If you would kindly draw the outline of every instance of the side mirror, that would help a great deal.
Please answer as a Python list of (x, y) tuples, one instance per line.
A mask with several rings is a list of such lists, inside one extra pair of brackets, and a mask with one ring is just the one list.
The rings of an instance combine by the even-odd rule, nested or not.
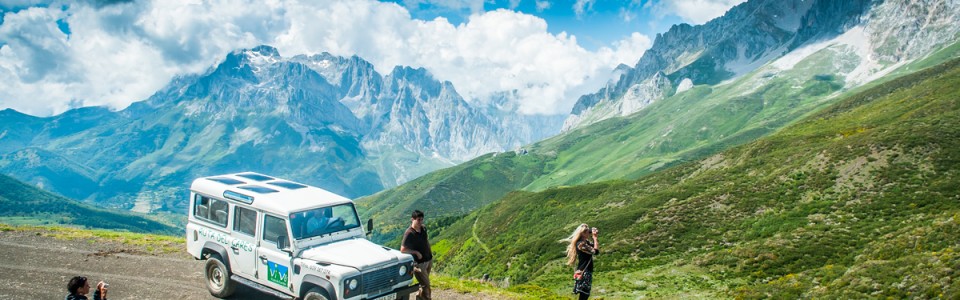
[(369, 236), (372, 232), (373, 226), (373, 222), (372, 218), (370, 218), (367, 223), (366, 234), (367, 235)]
[(282, 251), (286, 252), (290, 252), (291, 251), (288, 247), (287, 243), (288, 241), (286, 236), (278, 236), (277, 241), (277, 247)]

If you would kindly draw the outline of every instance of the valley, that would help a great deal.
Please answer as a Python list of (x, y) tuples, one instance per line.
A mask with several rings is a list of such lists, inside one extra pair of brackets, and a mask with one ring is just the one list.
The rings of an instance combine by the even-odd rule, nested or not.
[[(281, 9), (263, 13), (312, 12), (360, 7), (365, 25), (350, 29), (377, 28), (396, 18), (411, 22), (394, 30), (440, 34), (378, 32), (334, 42), (320, 38), (299, 45), (300, 34), (323, 36), (340, 25), (322, 29), (287, 23), (288, 14), (268, 22), (255, 17), (229, 29), (291, 25), (280, 38), (265, 38), (256, 31), (229, 32), (243, 43), (221, 43), (217, 51), (172, 42), (179, 38), (153, 33), (150, 40), (176, 50), (157, 54), (181, 65), (156, 71), (171, 73), (148, 97), (116, 100), (129, 106), (93, 106), (73, 97), (57, 115), (33, 116), (3, 103), (0, 112), (0, 247), (5, 247), (0, 298), (60, 298), (69, 275), (84, 274), (111, 282), (113, 299), (212, 299), (202, 282), (201, 264), (185, 252), (182, 237), (192, 180), (210, 175), (250, 171), (308, 184), (354, 200), (361, 223), (373, 219), (369, 240), (396, 249), (415, 209), (423, 210), (433, 249), (436, 299), (569, 299), (572, 267), (564, 264), (564, 238), (582, 222), (599, 228), (602, 253), (597, 256), (592, 299), (960, 299), (960, 35), (960, 2), (949, 0), (884, 1), (874, 0), (750, 0), (729, 4), (720, 15), (696, 24), (675, 23), (648, 37), (637, 34), (611, 48), (583, 49), (576, 36), (550, 32), (544, 19), (503, 8), (475, 15), (456, 27), (443, 17), (419, 21), (401, 4), (359, 0), (307, 8), (281, 1)], [(154, 2), (74, 6), (0, 9), (0, 38), (33, 39), (14, 26), (28, 18), (60, 38), (88, 41), (70, 31), (71, 14), (88, 13), (142, 30), (143, 19), (99, 15), (122, 11), (136, 17)], [(76, 61), (64, 60), (38, 70), (35, 49), (12, 39), (0, 41), (0, 80), (14, 75), (16, 84), (0, 89), (0, 102), (27, 87), (46, 92), (86, 92), (31, 85), (48, 79), (33, 73), (77, 71)], [(597, 66), (630, 45), (644, 49), (625, 63)], [(243, 288), (233, 299), (266, 298), (260, 293)], [(484, 54), (485, 43), (503, 38), (506, 45)], [(495, 74), (472, 83), (464, 70)], [(642, 9), (656, 11), (675, 3), (650, 1)], [(526, 24), (515, 28), (477, 28), (501, 22)], [(366, 19), (370, 11), (393, 12), (377, 22)], [(515, 29), (538, 38), (516, 44)], [(182, 51), (203, 52), (204, 59), (180, 57)], [(424, 43), (428, 54), (405, 53)], [(549, 52), (558, 40), (567, 54)], [(590, 60), (550, 59), (571, 54)]]

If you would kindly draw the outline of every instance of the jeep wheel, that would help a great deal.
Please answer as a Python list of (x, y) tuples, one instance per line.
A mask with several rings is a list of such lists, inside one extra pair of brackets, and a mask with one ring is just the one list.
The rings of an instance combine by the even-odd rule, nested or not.
[(324, 292), (320, 289), (315, 287), (309, 290), (304, 297), (303, 300), (328, 300), (328, 298), (326, 297)]
[(237, 284), (230, 279), (230, 272), (219, 258), (215, 256), (208, 258), (205, 267), (205, 274), (207, 287), (211, 295), (220, 298), (226, 298), (233, 294), (236, 285)]

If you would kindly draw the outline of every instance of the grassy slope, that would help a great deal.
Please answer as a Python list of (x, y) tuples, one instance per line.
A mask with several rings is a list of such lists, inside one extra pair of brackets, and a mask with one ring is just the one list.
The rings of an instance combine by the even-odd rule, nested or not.
[(538, 193), (515, 192), (455, 223), (434, 239), (441, 272), (455, 276), (478, 277), (485, 274), (523, 284), (518, 289), (543, 287), (560, 294), (568, 293), (571, 269), (561, 264), (563, 245), (557, 242), (583, 221), (601, 227), (605, 253), (596, 262), (600, 271), (594, 288), (605, 298), (670, 297), (702, 297), (783, 298), (960, 297), (960, 285), (954, 284), (960, 272), (960, 177), (960, 59), (879, 85), (852, 96), (773, 135), (693, 163), (684, 164), (637, 180), (595, 183), (581, 186), (549, 189)]
[[(501, 197), (509, 191), (520, 189), (542, 173), (546, 159), (537, 155), (518, 155), (512, 152), (485, 155), (460, 165), (430, 173), (398, 187), (378, 193), (357, 202), (361, 215), (374, 218), (377, 222), (371, 239), (384, 242), (391, 246), (399, 247), (399, 237), (408, 224), (410, 213), (415, 209), (424, 210), (433, 224), (445, 224), (481, 206)], [(470, 185), (458, 185), (469, 181)]]
[[(499, 199), (512, 190), (540, 191), (548, 187), (583, 184), (603, 180), (636, 178), (686, 162), (698, 160), (728, 148), (748, 142), (771, 133), (836, 101), (925, 66), (936, 65), (960, 54), (960, 42), (933, 54), (929, 58), (906, 65), (893, 76), (885, 77), (853, 90), (838, 90), (844, 78), (811, 75), (848, 71), (853, 68), (844, 49), (825, 49), (806, 58), (787, 71), (778, 71), (768, 66), (719, 86), (699, 86), (658, 102), (631, 116), (610, 119), (566, 133), (529, 146), (529, 159), (510, 155), (484, 156), (458, 166), (428, 174), (398, 187), (359, 200), (363, 217), (373, 216), (377, 225), (374, 240), (385, 242), (394, 239), (406, 222), (410, 210), (417, 208), (427, 210), (428, 215), (443, 217), (456, 217)], [(469, 176), (476, 173), (503, 174), (492, 179), (487, 176)]]
[(41, 225), (46, 224), (72, 225), (87, 228), (94, 228), (138, 232), (156, 233), (173, 235), (180, 234), (181, 230), (169, 225), (150, 219), (145, 216), (122, 211), (99, 208), (69, 199), (41, 190), (12, 178), (4, 175), (0, 175), (0, 223)]
[[(776, 130), (818, 107), (835, 92), (843, 88), (843, 78), (832, 76), (817, 76), (813, 74), (831, 74), (837, 71), (831, 62), (843, 60), (842, 55), (825, 50), (806, 58), (789, 71), (775, 71), (769, 68), (761, 68), (730, 83), (714, 86), (700, 86), (654, 103), (637, 113), (626, 118), (615, 118), (537, 143), (531, 148), (536, 152), (557, 153), (557, 159), (551, 163), (550, 175), (539, 178), (525, 189), (535, 191), (555, 186), (580, 184), (610, 179), (637, 178), (676, 163), (698, 159), (726, 148), (753, 140)], [(853, 69), (849, 66), (840, 69)]]

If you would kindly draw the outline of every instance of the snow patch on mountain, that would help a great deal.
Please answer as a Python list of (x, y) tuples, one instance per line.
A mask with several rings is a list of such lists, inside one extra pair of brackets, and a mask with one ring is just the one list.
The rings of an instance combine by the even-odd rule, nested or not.
[(886, 65), (877, 60), (873, 52), (874, 47), (871, 42), (868, 35), (863, 26), (857, 26), (837, 38), (838, 43), (850, 46), (854, 53), (860, 58), (860, 62), (855, 69), (847, 74), (845, 80), (848, 86), (855, 86), (880, 78), (908, 61), (903, 61), (890, 65)]
[(690, 89), (694, 86), (692, 80), (688, 78), (684, 78), (678, 85), (677, 88), (676, 93), (680, 93), (686, 91)]
[(252, 67), (254, 73), (261, 73), (264, 67), (268, 67), (278, 62), (280, 62), (280, 58), (270, 54), (269, 52), (265, 53), (264, 51), (247, 51), (245, 52), (247, 64)]
[(796, 64), (821, 51), (829, 50), (844, 54), (844, 57), (855, 57), (855, 66), (852, 71), (843, 69), (840, 65), (852, 62), (848, 60), (835, 62), (837, 74), (845, 76), (845, 82), (848, 87), (855, 86), (874, 80), (885, 75), (906, 62), (899, 62), (895, 64), (884, 64), (877, 60), (873, 52), (874, 46), (870, 41), (869, 34), (865, 31), (865, 27), (861, 25), (852, 28), (834, 38), (810, 44), (795, 50), (774, 61), (771, 65), (781, 70), (789, 70), (794, 68)]
[(734, 74), (729, 80), (733, 80), (743, 75), (753, 71), (773, 60), (779, 57), (781, 57), (786, 50), (786, 45), (765, 52), (762, 56), (754, 58), (748, 57), (745, 54), (746, 45), (737, 45), (738, 54), (736, 59), (729, 61), (724, 64), (724, 68)]
[(325, 55), (321, 55), (310, 58), (304, 58), (298, 57), (292, 60), (295, 61), (299, 61), (318, 73), (330, 83), (334, 85), (339, 85), (341, 81), (342, 70), (339, 68), (339, 64), (331, 58)]
[(781, 70), (791, 70), (798, 63), (811, 55), (820, 51), (834, 44), (834, 41), (830, 40), (806, 45), (788, 53), (787, 54), (772, 62), (772, 66), (773, 66)]

